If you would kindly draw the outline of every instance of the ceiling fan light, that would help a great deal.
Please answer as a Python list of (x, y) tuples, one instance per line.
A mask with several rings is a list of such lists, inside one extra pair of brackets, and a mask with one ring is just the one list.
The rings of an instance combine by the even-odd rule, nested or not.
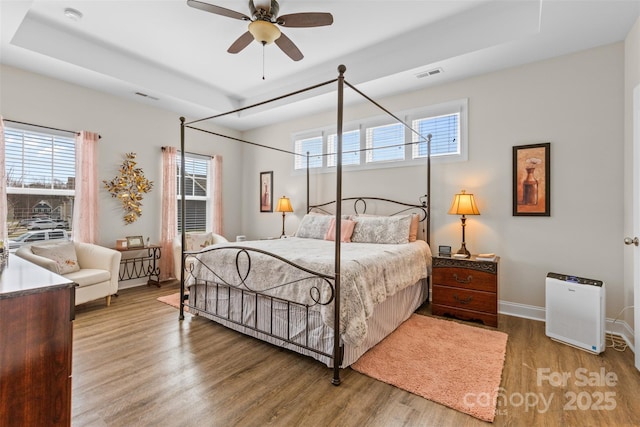
[(250, 23), (248, 29), (250, 33), (251, 33), (255, 40), (263, 44), (268, 44), (272, 43), (280, 37), (281, 32), (277, 26), (267, 21), (258, 20)]

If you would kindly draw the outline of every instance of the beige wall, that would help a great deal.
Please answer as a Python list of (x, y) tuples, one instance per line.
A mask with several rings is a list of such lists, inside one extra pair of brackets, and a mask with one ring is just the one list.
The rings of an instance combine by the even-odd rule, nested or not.
[[(143, 215), (134, 223), (126, 226), (122, 220), (122, 211), (117, 201), (101, 188), (99, 197), (100, 211), (99, 223), (100, 243), (106, 246), (113, 246), (117, 238), (134, 235), (150, 236), (151, 242), (159, 242), (161, 226), (161, 146), (180, 146), (180, 123), (178, 114), (154, 108), (135, 102), (3, 65), (0, 69), (0, 112), (4, 118), (70, 130), (88, 130), (98, 132), (102, 137), (99, 144), (98, 165), (98, 180), (110, 180), (115, 177), (126, 152), (136, 152), (136, 160), (148, 179), (154, 182), (154, 189), (143, 199)], [(205, 154), (223, 155), (224, 230), (234, 236), (241, 227), (237, 212), (240, 204), (237, 196), (242, 176), (239, 168), (241, 151), (238, 144), (222, 144), (213, 137), (202, 133), (187, 130), (188, 140), (187, 151)], [(239, 133), (223, 129), (223, 133), (239, 137)]]
[[(544, 307), (544, 279), (549, 271), (605, 280), (608, 286), (607, 315), (613, 318), (624, 304), (623, 247), (620, 243), (623, 227), (623, 174), (624, 44), (619, 43), (599, 48), (381, 100), (381, 104), (394, 112), (461, 98), (469, 98), (469, 161), (434, 164), (432, 174), (432, 244), (460, 247), (460, 218), (446, 214), (453, 195), (463, 188), (475, 194), (482, 215), (467, 220), (467, 246), (473, 252), (495, 252), (501, 256), (499, 296), (503, 312), (518, 309), (520, 305)], [(287, 233), (293, 233), (305, 209), (304, 176), (291, 174), (293, 160), (282, 154), (245, 149), (245, 173), (243, 231), (252, 238), (279, 235), (281, 216), (277, 214), (259, 213), (257, 190), (258, 171), (274, 170), (274, 196), (286, 195), (291, 197), (296, 212), (287, 216)], [(551, 217), (512, 217), (512, 146), (551, 141)], [(378, 195), (414, 202), (425, 190), (425, 167), (411, 167), (344, 173), (344, 195)], [(276, 125), (244, 133), (245, 139), (266, 141), (291, 150), (291, 133), (335, 123), (335, 111)], [(333, 200), (335, 176), (324, 174), (312, 178), (311, 201)], [(346, 121), (374, 114), (368, 106), (347, 107)]]

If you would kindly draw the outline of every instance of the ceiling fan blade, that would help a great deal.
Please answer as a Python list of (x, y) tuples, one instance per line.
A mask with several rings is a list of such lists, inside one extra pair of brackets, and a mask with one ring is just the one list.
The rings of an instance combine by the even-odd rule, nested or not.
[(281, 33), (280, 37), (275, 40), (275, 44), (287, 55), (293, 60), (296, 61), (303, 59), (303, 55), (294, 43), (283, 33)]
[(251, 19), (247, 16), (239, 12), (238, 12), (218, 6), (213, 5), (195, 0), (187, 0), (187, 4), (191, 7), (219, 15), (241, 20), (250, 21)]
[(333, 22), (333, 17), (330, 13), (310, 12), (305, 13), (295, 13), (281, 16), (277, 18), (277, 24), (286, 27), (314, 27), (331, 25)]
[(228, 48), (227, 52), (234, 54), (238, 53), (250, 44), (254, 39), (251, 33), (248, 31), (242, 35)]

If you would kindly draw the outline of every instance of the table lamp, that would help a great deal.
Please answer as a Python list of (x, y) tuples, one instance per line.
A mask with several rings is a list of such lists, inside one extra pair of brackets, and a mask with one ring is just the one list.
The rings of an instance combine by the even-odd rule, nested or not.
[(467, 194), (465, 190), (461, 190), (461, 193), (455, 195), (451, 206), (447, 214), (458, 215), (462, 215), (461, 219), (462, 231), (462, 246), (457, 252), (457, 254), (470, 256), (470, 252), (466, 249), (465, 240), (465, 225), (466, 219), (465, 215), (479, 215), (480, 213), (476, 205), (473, 194)]
[(285, 234), (285, 216), (286, 212), (293, 212), (293, 209), (289, 198), (282, 196), (278, 201), (277, 207), (276, 207), (275, 211), (278, 212), (282, 212), (282, 232), (281, 236), (282, 238)]

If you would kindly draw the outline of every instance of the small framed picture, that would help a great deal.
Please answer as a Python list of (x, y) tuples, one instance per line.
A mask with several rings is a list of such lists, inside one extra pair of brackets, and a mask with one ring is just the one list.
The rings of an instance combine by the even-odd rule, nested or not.
[(439, 247), (439, 256), (451, 257), (451, 246), (447, 246), (441, 245)]
[(550, 216), (550, 143), (537, 144), (518, 146), (513, 146), (513, 216)]
[(144, 248), (144, 242), (142, 236), (128, 236), (126, 237), (127, 243), (126, 241), (126, 246), (128, 249), (143, 248)]
[(260, 212), (273, 212), (273, 170), (268, 172), (260, 172)]

